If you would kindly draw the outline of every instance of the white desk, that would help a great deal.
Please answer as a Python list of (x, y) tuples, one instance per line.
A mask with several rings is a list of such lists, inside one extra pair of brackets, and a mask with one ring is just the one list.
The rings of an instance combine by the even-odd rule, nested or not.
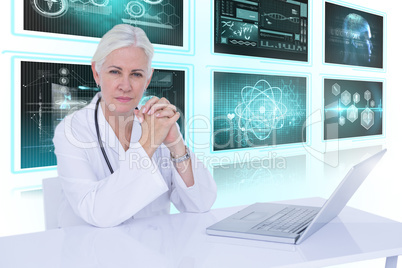
[[(8, 268), (31, 267), (49, 268), (64, 267), (72, 268), (89, 267), (178, 267), (182, 268), (193, 267), (310, 267), (319, 267), (377, 258), (387, 257), (386, 267), (396, 267), (397, 256), (402, 254), (402, 223), (396, 222), (348, 207), (343, 210), (339, 216), (308, 239), (298, 246), (241, 239), (207, 236), (204, 228), (240, 209), (238, 207), (213, 210), (203, 214), (176, 214), (136, 220), (118, 227), (105, 229), (88, 226), (80, 226), (22, 235), (0, 238), (0, 267)], [(321, 205), (324, 199), (314, 198), (299, 200), (299, 204), (312, 205)], [(371, 230), (377, 231), (369, 236)]]

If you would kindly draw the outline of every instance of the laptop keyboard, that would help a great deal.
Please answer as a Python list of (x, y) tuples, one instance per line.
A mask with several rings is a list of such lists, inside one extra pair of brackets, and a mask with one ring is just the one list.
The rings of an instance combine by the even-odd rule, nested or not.
[(313, 219), (318, 212), (318, 211), (310, 209), (304, 208), (295, 208), (287, 207), (266, 220), (253, 227), (252, 229), (257, 230), (275, 231), (279, 232), (290, 233), (299, 233), (303, 231)]

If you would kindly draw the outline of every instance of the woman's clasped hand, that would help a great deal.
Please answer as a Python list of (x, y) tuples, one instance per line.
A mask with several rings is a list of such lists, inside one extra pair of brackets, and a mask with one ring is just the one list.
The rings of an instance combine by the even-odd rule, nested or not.
[(153, 97), (143, 106), (139, 109), (135, 110), (135, 114), (141, 123), (142, 135), (139, 142), (148, 154), (152, 155), (155, 150), (163, 143), (168, 147), (175, 145), (181, 140), (181, 136), (175, 122), (180, 118), (180, 114), (177, 110), (175, 106), (171, 104), (166, 98), (161, 98)]

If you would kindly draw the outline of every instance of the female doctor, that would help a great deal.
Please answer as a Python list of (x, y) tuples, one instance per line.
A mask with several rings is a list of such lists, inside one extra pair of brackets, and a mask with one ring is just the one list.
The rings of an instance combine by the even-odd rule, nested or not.
[[(151, 61), (153, 56), (153, 47), (142, 29), (125, 24), (116, 26), (103, 36), (92, 59), (92, 69), (94, 78), (101, 90), (88, 106), (68, 116), (57, 126), (53, 140), (57, 158), (58, 174), (62, 181), (62, 186), (67, 201), (65, 206), (70, 206), (75, 215), (89, 224), (100, 227), (111, 227), (136, 218), (169, 213), (171, 201), (180, 212), (204, 212), (210, 209), (216, 198), (216, 185), (210, 173), (205, 167), (185, 145), (176, 122), (180, 116), (175, 107), (164, 98), (152, 98), (143, 107), (137, 107), (152, 77)], [(59, 216), (60, 226), (70, 225), (62, 211)]]

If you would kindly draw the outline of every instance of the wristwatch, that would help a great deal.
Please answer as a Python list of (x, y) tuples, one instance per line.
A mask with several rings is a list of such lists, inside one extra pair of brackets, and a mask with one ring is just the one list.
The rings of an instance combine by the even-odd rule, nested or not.
[(175, 163), (179, 163), (184, 161), (190, 158), (190, 156), (189, 151), (187, 146), (185, 146), (186, 153), (182, 156), (175, 158), (171, 153), (171, 161)]

